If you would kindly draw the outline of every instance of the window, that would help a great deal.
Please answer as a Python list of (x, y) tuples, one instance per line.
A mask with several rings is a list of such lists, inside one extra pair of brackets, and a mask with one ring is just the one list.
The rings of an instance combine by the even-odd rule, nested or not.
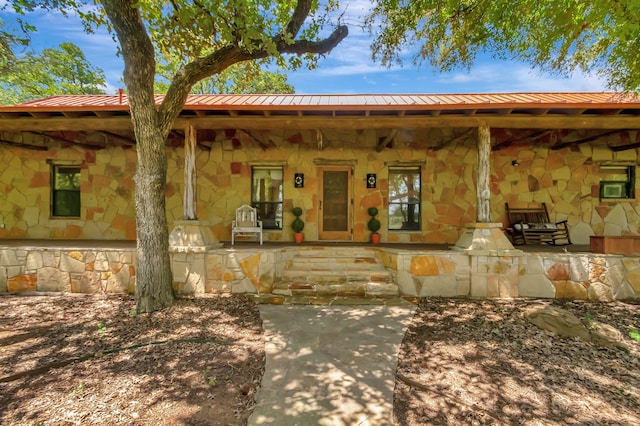
[(389, 230), (421, 230), (420, 219), (421, 215), (420, 210), (421, 194), (420, 190), (421, 180), (421, 171), (419, 167), (413, 167), (409, 168), (389, 168)]
[(283, 168), (270, 166), (254, 166), (252, 169), (252, 206), (256, 208), (258, 213), (258, 219), (262, 221), (263, 229), (282, 229), (283, 205)]
[(635, 190), (634, 186), (635, 180), (635, 167), (631, 166), (617, 165), (600, 166), (601, 179), (600, 184), (600, 199), (630, 199), (635, 198)]
[(52, 216), (57, 217), (80, 217), (80, 189), (81, 175), (79, 166), (70, 166), (52, 165)]

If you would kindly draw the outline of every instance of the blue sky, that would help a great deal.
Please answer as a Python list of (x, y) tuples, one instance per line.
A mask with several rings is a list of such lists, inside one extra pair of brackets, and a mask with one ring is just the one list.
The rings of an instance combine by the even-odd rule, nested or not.
[[(350, 34), (340, 45), (318, 63), (318, 67), (313, 70), (302, 69), (288, 73), (288, 80), (296, 89), (296, 93), (353, 93), (366, 94), (389, 93), (466, 93), (558, 91), (598, 91), (607, 90), (604, 80), (600, 78), (576, 73), (567, 78), (542, 73), (523, 63), (498, 61), (488, 57), (479, 58), (470, 70), (462, 69), (443, 74), (426, 64), (414, 66), (409, 58), (403, 67), (386, 68), (372, 61), (369, 46), (372, 38), (358, 26), (369, 7), (369, 0), (342, 0), (345, 7), (344, 21), (350, 28)], [(74, 17), (66, 18), (54, 13), (41, 13), (36, 20), (29, 19), (39, 30), (32, 38), (33, 49), (38, 50), (47, 47), (57, 47), (61, 42), (70, 41), (81, 47), (90, 62), (104, 70), (108, 81), (107, 93), (116, 93), (118, 88), (123, 86), (121, 79), (123, 63), (121, 58), (117, 56), (117, 45), (104, 29), (95, 34), (86, 34), (78, 19)], [(15, 23), (17, 15), (0, 11), (0, 17), (7, 24)], [(404, 57), (411, 58), (411, 52), (403, 52)]]

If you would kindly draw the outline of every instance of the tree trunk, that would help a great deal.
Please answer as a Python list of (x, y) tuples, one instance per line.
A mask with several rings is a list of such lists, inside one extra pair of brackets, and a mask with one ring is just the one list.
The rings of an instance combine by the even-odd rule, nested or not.
[(135, 177), (135, 185), (137, 240), (136, 301), (138, 312), (154, 312), (172, 305), (174, 298), (172, 286), (173, 281), (168, 248), (168, 229), (165, 207), (165, 194), (167, 161), (165, 141), (170, 125), (162, 126), (160, 115), (155, 106), (153, 87), (155, 72), (155, 58), (154, 50), (137, 9), (129, 0), (104, 0), (103, 6), (119, 38), (125, 63), (124, 80), (127, 87), (133, 127), (137, 143), (137, 156), (138, 162)]
[(491, 223), (490, 206), (490, 154), (491, 150), (490, 143), (490, 128), (487, 126), (480, 126), (478, 129), (478, 161), (477, 184), (477, 222), (482, 223)]
[(165, 210), (165, 194), (167, 162), (164, 139), (155, 126), (139, 123), (136, 135), (138, 150), (138, 165), (135, 177), (136, 191), (137, 254), (138, 266), (136, 273), (136, 299), (138, 312), (153, 312), (172, 305), (174, 298), (172, 287), (173, 280), (168, 249), (168, 229)]

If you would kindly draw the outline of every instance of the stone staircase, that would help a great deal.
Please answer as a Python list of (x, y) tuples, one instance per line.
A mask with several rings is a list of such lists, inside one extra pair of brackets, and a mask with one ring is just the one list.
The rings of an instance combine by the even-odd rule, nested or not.
[(325, 246), (305, 249), (298, 251), (293, 259), (289, 261), (282, 275), (282, 280), (274, 284), (273, 294), (294, 297), (330, 298), (334, 297), (349, 298), (391, 298), (398, 297), (399, 293), (394, 274), (386, 269), (383, 264), (378, 261), (375, 250), (364, 247), (339, 247)]

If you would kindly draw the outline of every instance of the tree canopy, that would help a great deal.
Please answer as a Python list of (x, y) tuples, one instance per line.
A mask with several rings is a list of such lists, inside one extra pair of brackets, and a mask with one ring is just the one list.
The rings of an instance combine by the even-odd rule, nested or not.
[(90, 64), (81, 49), (73, 43), (66, 42), (61, 44), (58, 48), (47, 48), (38, 54), (30, 51), (22, 55), (7, 55), (4, 60), (0, 59), (0, 104), (13, 104), (60, 94), (96, 94), (103, 93), (106, 82), (103, 70)]
[[(279, 71), (270, 71), (258, 62), (252, 61), (233, 65), (221, 72), (206, 78), (194, 84), (190, 93), (203, 94), (286, 94), (295, 93), (295, 88), (288, 83), (286, 74)], [(155, 87), (155, 93), (166, 93), (172, 78), (180, 65), (174, 60), (159, 62)]]
[(543, 70), (563, 74), (578, 70), (598, 73), (604, 76), (612, 88), (634, 91), (640, 90), (640, 2), (633, 0), (602, 1), (574, 0), (543, 1), (537, 0), (423, 0), (419, 1), (399, 0), (374, 0), (374, 6), (367, 20), (371, 28), (375, 28), (375, 38), (372, 47), (374, 58), (387, 65), (401, 60), (400, 54), (407, 48), (417, 48), (413, 61), (417, 62), (426, 61), (442, 70), (471, 66), (478, 54), (489, 53), (500, 59), (512, 59), (525, 61)]

